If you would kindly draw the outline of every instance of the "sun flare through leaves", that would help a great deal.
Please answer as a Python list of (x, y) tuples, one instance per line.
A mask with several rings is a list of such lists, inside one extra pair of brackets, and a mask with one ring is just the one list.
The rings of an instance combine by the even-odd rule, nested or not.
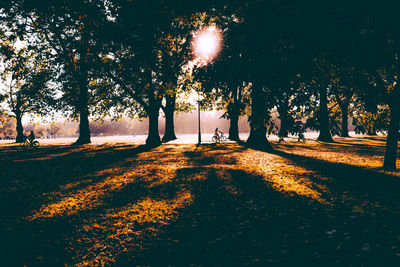
[(222, 32), (218, 27), (214, 26), (210, 26), (193, 33), (192, 49), (194, 52), (195, 59), (205, 65), (207, 65), (211, 61), (217, 57), (222, 48)]

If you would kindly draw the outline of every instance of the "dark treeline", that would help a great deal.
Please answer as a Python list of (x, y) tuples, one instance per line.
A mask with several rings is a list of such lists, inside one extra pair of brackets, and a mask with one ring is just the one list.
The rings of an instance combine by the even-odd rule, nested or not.
[[(67, 117), (79, 118), (79, 137), (76, 144), (90, 143), (90, 121), (106, 117), (139, 116), (149, 118), (147, 145), (160, 145), (159, 120), (161, 112), (165, 114), (166, 122), (164, 141), (175, 139), (174, 111), (189, 111), (192, 107), (185, 99), (195, 90), (204, 96), (204, 109), (215, 107), (225, 111), (224, 117), (230, 120), (229, 139), (238, 140), (238, 118), (246, 113), (249, 117), (250, 135), (246, 144), (259, 149), (272, 149), (267, 139), (267, 132), (275, 122), (271, 117), (271, 109), (279, 112), (280, 137), (307, 129), (319, 130), (319, 141), (333, 142), (332, 135), (348, 136), (348, 121), (352, 118), (358, 132), (372, 134), (387, 130), (387, 142), (384, 169), (395, 170), (400, 116), (399, 63), (400, 36), (397, 20), (397, 1), (296, 1), (292, 0), (240, 1), (188, 1), (139, 1), (99, 0), (85, 1), (71, 0), (49, 1), (25, 0), (9, 0), (1, 10), (1, 53), (4, 67), (3, 78), (6, 82), (8, 92), (2, 95), (8, 113), (16, 118), (18, 137), (23, 133), (21, 118), (25, 113), (48, 114), (55, 110), (64, 112)], [(207, 65), (192, 65), (195, 56), (190, 48), (194, 32), (208, 26), (218, 27), (224, 37), (220, 55)]]

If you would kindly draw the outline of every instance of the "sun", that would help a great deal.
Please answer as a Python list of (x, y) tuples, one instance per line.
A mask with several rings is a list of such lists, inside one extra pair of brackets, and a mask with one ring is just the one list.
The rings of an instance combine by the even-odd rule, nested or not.
[(218, 48), (218, 43), (217, 36), (215, 35), (211, 32), (203, 32), (197, 37), (196, 42), (197, 53), (201, 56), (205, 58), (211, 57), (214, 55)]
[(210, 26), (199, 31), (195, 33), (192, 45), (195, 57), (204, 62), (207, 63), (214, 59), (217, 56), (221, 49), (221, 43), (222, 39), (221, 32), (218, 28), (214, 26)]

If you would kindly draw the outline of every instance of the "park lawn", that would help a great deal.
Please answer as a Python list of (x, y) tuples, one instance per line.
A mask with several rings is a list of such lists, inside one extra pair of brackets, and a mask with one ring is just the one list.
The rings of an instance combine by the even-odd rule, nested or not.
[(381, 172), (385, 142), (381, 137), (337, 138), (334, 144), (311, 141), (300, 143), (293, 141), (273, 143), (274, 152), (257, 151), (235, 143), (195, 145), (164, 145), (151, 149), (146, 147), (120, 143), (76, 147), (56, 145), (24, 150), (12, 145), (0, 147), (0, 206), (1, 210), (0, 231), (0, 258), (8, 265), (30, 266), (41, 265), (131, 265), (150, 266), (167, 265), (222, 266), (267, 264), (294, 265), (308, 264), (322, 266), (327, 264), (350, 265), (392, 265), (400, 262), (400, 172)]

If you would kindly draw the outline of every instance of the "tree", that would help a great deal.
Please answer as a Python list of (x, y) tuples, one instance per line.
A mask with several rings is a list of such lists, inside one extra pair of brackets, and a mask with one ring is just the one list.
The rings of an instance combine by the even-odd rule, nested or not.
[(280, 61), (279, 54), (274, 48), (281, 38), (285, 35), (291, 36), (298, 29), (293, 23), (298, 17), (295, 11), (297, 8), (292, 8), (291, 3), (282, 3), (273, 1), (246, 3), (239, 11), (237, 17), (239, 21), (244, 21), (241, 23), (244, 45), (241, 53), (243, 60), (245, 74), (248, 82), (252, 84), (250, 96), (251, 96), (251, 112), (249, 119), (251, 129), (247, 144), (251, 146), (269, 150), (271, 147), (266, 137), (267, 126), (270, 116), (269, 112), (274, 106), (272, 95), (275, 93), (272, 89), (271, 84), (277, 63)]
[[(397, 149), (399, 137), (400, 112), (400, 108), (398, 103), (400, 103), (400, 89), (397, 83), (400, 72), (399, 66), (395, 63), (379, 70), (377, 74), (377, 86), (383, 93), (390, 110), (390, 121), (388, 129), (388, 133), (386, 147), (383, 169), (390, 171), (396, 170)], [(394, 62), (398, 60), (397, 58), (394, 58)]]
[[(236, 8), (235, 15), (240, 24), (243, 34), (243, 48), (241, 52), (247, 81), (252, 84), (251, 93), (251, 114), (249, 118), (251, 129), (247, 143), (253, 146), (271, 149), (266, 136), (266, 127), (269, 121), (270, 111), (275, 105), (280, 104), (281, 117), (285, 122), (288, 117), (290, 93), (283, 95), (276, 88), (290, 91), (293, 87), (289, 85), (298, 74), (302, 77), (301, 67), (310, 66), (308, 62), (313, 58), (314, 46), (311, 50), (309, 44), (317, 37), (313, 27), (315, 23), (311, 22), (310, 15), (315, 17), (313, 5), (291, 1), (249, 1), (244, 3), (242, 7)], [(308, 41), (299, 41), (304, 39)]]
[[(30, 47), (36, 49), (36, 53), (44, 55), (48, 60), (49, 65), (55, 69), (51, 78), (58, 85), (63, 95), (58, 100), (61, 108), (74, 117), (79, 117), (79, 137), (75, 144), (90, 143), (89, 116), (97, 103), (93, 101), (93, 97), (96, 93), (96, 80), (102, 71), (102, 57), (107, 54), (106, 47), (110, 44), (107, 33), (111, 28), (112, 18), (107, 11), (112, 3), (101, 1), (83, 1), (69, 0), (48, 2), (44, 5), (39, 5), (33, 0), (25, 0), (23, 1), (14, 1), (8, 16), (21, 28), (27, 29), (31, 35), (35, 34), (37, 38), (29, 38), (28, 43), (34, 40)], [(38, 40), (46, 46), (37, 47)]]
[(398, 104), (400, 101), (400, 89), (398, 83), (398, 78), (400, 74), (399, 56), (400, 50), (400, 32), (397, 26), (394, 16), (396, 12), (391, 3), (384, 2), (370, 19), (373, 21), (369, 34), (366, 39), (365, 51), (369, 54), (365, 61), (367, 75), (369, 76), (371, 95), (381, 100), (388, 105), (390, 112), (390, 120), (389, 124), (383, 169), (390, 171), (396, 170), (397, 150), (399, 134), (400, 109)]
[(194, 15), (189, 18), (183, 17), (174, 18), (168, 30), (160, 39), (160, 47), (161, 59), (158, 63), (160, 66), (161, 75), (160, 80), (160, 86), (164, 87), (164, 93), (165, 105), (160, 105), (165, 115), (165, 132), (162, 141), (166, 142), (177, 139), (175, 134), (174, 121), (174, 114), (177, 109), (186, 111), (188, 107), (187, 105), (177, 105), (177, 93), (184, 93), (183, 89), (187, 87), (180, 85), (180, 77), (184, 76), (182, 67), (189, 62), (190, 56), (190, 37), (193, 26), (192, 20), (198, 19)]
[(360, 84), (358, 76), (360, 76), (356, 71), (354, 66), (346, 66), (346, 62), (344, 62), (343, 66), (332, 65), (332, 92), (335, 101), (339, 107), (341, 112), (341, 126), (340, 137), (349, 137), (348, 128), (349, 113), (350, 105), (357, 90), (357, 84)]
[(55, 139), (57, 134), (57, 133), (62, 129), (53, 122), (47, 127), (47, 133), (51, 138)]
[(46, 136), (46, 126), (42, 124), (38, 123), (35, 123), (34, 127), (35, 135), (36, 137), (43, 138)]
[[(150, 6), (148, 1), (142, 0), (143, 1), (126, 2), (120, 1), (117, 6), (118, 10), (118, 14), (117, 21), (120, 26), (119, 46), (114, 62), (113, 78), (115, 83), (123, 92), (127, 93), (140, 109), (145, 112), (149, 119), (149, 132), (146, 141), (146, 145), (155, 146), (161, 144), (158, 125), (158, 120), (165, 87), (157, 86), (158, 74), (158, 66), (160, 38), (162, 34), (163, 26), (168, 27), (172, 22), (171, 13), (163, 3), (155, 1), (154, 6)], [(122, 103), (130, 100), (126, 99)]]
[(2, 95), (9, 113), (16, 119), (16, 128), (17, 134), (16, 143), (24, 142), (25, 138), (23, 130), (22, 119), (25, 113), (47, 114), (49, 106), (54, 96), (46, 83), (49, 72), (46, 67), (46, 61), (39, 55), (35, 54), (33, 50), (28, 50), (27, 47), (18, 47), (18, 41), (21, 42), (12, 32), (4, 36), (2, 43), (2, 49), (1, 54), (2, 64), (0, 74), (4, 82)]
[[(207, 9), (209, 3), (204, 2), (201, 6), (189, 4), (184, 1), (157, 1), (141, 0), (128, 2), (124, 1), (116, 1), (118, 33), (114, 41), (118, 42), (119, 50), (115, 53), (113, 73), (112, 77), (118, 89), (130, 96), (130, 100), (125, 98), (119, 103), (132, 103), (149, 118), (149, 130), (146, 144), (152, 146), (161, 144), (159, 133), (158, 120), (163, 98), (167, 97), (168, 111), (168, 119), (170, 127), (173, 116), (174, 95), (176, 75), (182, 61), (179, 57), (183, 55), (165, 54), (165, 40), (171, 33), (172, 41), (177, 37), (178, 43), (177, 52), (182, 51), (181, 49), (186, 43), (182, 43), (184, 37), (175, 34), (181, 26), (174, 27), (175, 23), (179, 23), (180, 15), (195, 13), (199, 8)], [(169, 72), (164, 72), (168, 62), (174, 61)], [(172, 89), (172, 93), (166, 93)], [(168, 139), (174, 136), (169, 136)]]
[(266, 93), (263, 87), (256, 83), (253, 83), (251, 90), (251, 114), (249, 118), (250, 124), (250, 134), (246, 142), (250, 147), (260, 148), (266, 150), (271, 150), (272, 148), (266, 137), (267, 127), (269, 120), (269, 112), (268, 105), (265, 100), (266, 98)]
[(353, 113), (353, 124), (355, 127), (355, 134), (365, 134), (373, 136), (376, 136), (378, 132), (386, 132), (388, 129), (390, 119), (389, 114), (390, 116), (389, 107), (386, 105), (380, 105), (376, 104), (372, 106), (368, 107), (365, 103), (359, 100), (356, 102), (356, 106)]
[(283, 69), (279, 77), (275, 77), (274, 81), (271, 85), (272, 89), (274, 92), (272, 96), (277, 110), (279, 115), (280, 125), (278, 134), (280, 138), (288, 137), (288, 133), (295, 133), (298, 128), (298, 121), (303, 118), (301, 112), (305, 108), (302, 108), (310, 102), (310, 96), (305, 90), (306, 87), (303, 86), (300, 81), (300, 74), (290, 73), (283, 73)]
[(316, 66), (315, 84), (317, 88), (318, 95), (319, 99), (319, 108), (318, 112), (319, 132), (318, 141), (329, 142), (333, 142), (330, 130), (329, 118), (328, 101), (328, 93), (331, 88), (332, 84), (331, 77), (332, 77), (331, 72), (330, 65), (324, 58), (314, 59)]
[(240, 141), (238, 123), (240, 116), (244, 115), (246, 108), (249, 103), (251, 85), (249, 83), (248, 74), (246, 68), (246, 62), (242, 55), (244, 47), (244, 37), (243, 29), (235, 16), (224, 19), (220, 19), (219, 23), (222, 27), (221, 31), (224, 33), (223, 47), (220, 54), (210, 66), (208, 72), (203, 79), (205, 88), (207, 88), (207, 92), (212, 94), (212, 100), (217, 109), (226, 111), (222, 117), (228, 119), (230, 123), (228, 139), (236, 141)]

